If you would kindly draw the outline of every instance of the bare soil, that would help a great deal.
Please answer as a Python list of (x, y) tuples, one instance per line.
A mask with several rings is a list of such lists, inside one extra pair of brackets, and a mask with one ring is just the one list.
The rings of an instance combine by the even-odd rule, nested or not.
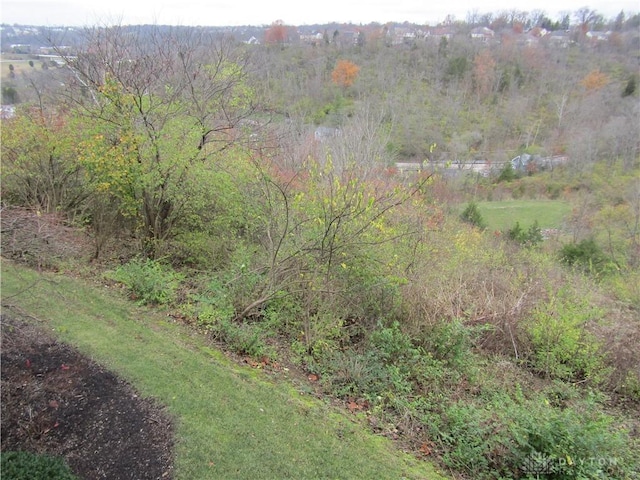
[(4, 313), (1, 319), (1, 447), (2, 451), (27, 451), (64, 457), (75, 475), (86, 480), (102, 479), (119, 480), (168, 479), (172, 477), (173, 443), (173, 429), (171, 419), (162, 406), (147, 398), (143, 398), (127, 383), (69, 346), (54, 339), (43, 325), (32, 319), (23, 318), (16, 312)]

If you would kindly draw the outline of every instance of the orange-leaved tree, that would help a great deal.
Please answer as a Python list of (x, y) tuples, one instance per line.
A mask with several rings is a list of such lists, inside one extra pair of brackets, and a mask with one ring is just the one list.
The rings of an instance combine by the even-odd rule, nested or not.
[(348, 88), (354, 83), (357, 78), (360, 68), (359, 66), (352, 62), (347, 60), (339, 60), (336, 65), (332, 73), (332, 81), (337, 85), (344, 88)]
[(266, 30), (265, 35), (265, 42), (273, 44), (281, 44), (285, 43), (288, 39), (288, 28), (282, 20), (277, 20)]
[(586, 75), (581, 81), (580, 84), (588, 91), (596, 91), (607, 85), (610, 81), (608, 76), (604, 73), (599, 70), (593, 70)]

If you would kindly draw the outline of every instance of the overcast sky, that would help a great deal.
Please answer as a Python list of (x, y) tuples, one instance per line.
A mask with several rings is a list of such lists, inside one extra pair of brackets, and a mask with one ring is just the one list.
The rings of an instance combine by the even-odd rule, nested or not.
[(482, 13), (510, 10), (528, 11), (543, 10), (554, 21), (563, 12), (572, 13), (585, 5), (608, 18), (616, 16), (622, 9), (627, 13), (637, 13), (640, 9), (640, 0), (550, 0), (478, 0), (474, 3), (467, 0), (323, 0), (319, 1), (281, 0), (56, 0), (0, 0), (0, 23), (57, 26), (85, 26), (119, 24), (152, 24), (226, 26), (247, 25), (267, 25), (277, 20), (281, 20), (290, 25), (321, 24), (335, 21), (362, 24), (392, 21), (434, 25), (442, 21), (449, 13), (459, 20), (465, 20), (468, 12), (475, 11)]

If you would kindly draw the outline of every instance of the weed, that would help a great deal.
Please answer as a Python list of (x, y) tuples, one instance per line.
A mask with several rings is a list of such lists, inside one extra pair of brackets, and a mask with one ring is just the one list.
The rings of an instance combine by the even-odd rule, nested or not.
[(173, 303), (176, 299), (176, 292), (184, 276), (155, 260), (145, 259), (134, 259), (128, 263), (119, 267), (115, 271), (107, 272), (106, 277), (121, 283), (126, 286), (136, 300), (143, 304), (158, 305), (164, 305)]

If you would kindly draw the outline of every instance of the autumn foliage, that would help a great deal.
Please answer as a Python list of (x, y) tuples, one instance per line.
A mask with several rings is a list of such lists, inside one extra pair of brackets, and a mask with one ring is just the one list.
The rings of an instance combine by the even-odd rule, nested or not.
[(285, 43), (288, 37), (288, 28), (280, 19), (271, 25), (265, 32), (265, 43), (275, 43), (280, 44)]
[(604, 73), (599, 70), (593, 70), (584, 77), (580, 83), (588, 91), (595, 91), (600, 89), (605, 86), (609, 83), (609, 77)]
[(476, 90), (480, 98), (484, 98), (490, 93), (495, 82), (496, 68), (497, 64), (489, 50), (483, 50), (474, 58), (474, 77)]
[(339, 60), (336, 65), (332, 73), (332, 79), (333, 83), (341, 87), (346, 88), (350, 87), (356, 81), (360, 68), (360, 67), (352, 62), (347, 60)]

